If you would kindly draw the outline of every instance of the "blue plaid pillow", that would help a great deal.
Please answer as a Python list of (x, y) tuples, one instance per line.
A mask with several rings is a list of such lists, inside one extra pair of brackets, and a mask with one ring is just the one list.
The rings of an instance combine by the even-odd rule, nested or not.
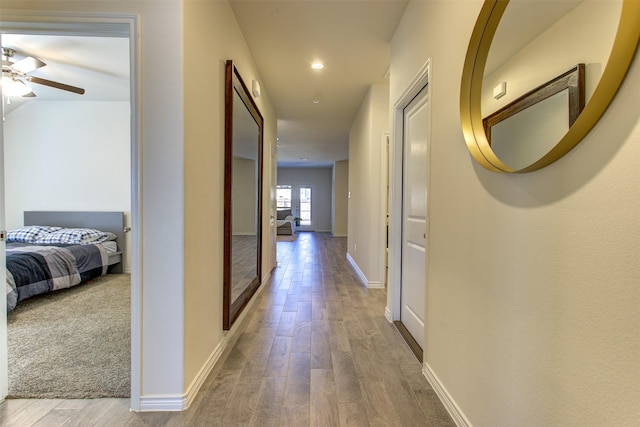
[(18, 229), (12, 230), (7, 233), (7, 242), (35, 243), (41, 238), (52, 232), (54, 232), (61, 229), (61, 227), (41, 226), (25, 226)]
[(98, 230), (86, 228), (65, 228), (43, 235), (38, 239), (37, 243), (42, 244), (87, 244), (100, 243), (109, 240), (115, 240), (115, 235), (112, 233), (105, 232)]

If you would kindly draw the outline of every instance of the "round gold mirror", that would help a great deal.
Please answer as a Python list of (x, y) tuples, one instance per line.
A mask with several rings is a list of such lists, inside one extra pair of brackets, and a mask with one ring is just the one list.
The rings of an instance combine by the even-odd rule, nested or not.
[(471, 37), (463, 71), (460, 100), (462, 128), (467, 145), (473, 157), (484, 167), (494, 172), (515, 173), (530, 172), (548, 165), (570, 151), (592, 128), (606, 109), (622, 82), (636, 51), (640, 34), (640, 2), (635, 0), (569, 0), (560, 2), (551, 0), (485, 0)]

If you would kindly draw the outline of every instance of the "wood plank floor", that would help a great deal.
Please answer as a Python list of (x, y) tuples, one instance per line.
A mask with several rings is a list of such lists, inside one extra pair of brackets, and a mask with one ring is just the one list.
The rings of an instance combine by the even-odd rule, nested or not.
[(60, 400), (8, 400), (0, 404), (0, 425), (7, 426), (252, 426), (449, 426), (455, 425), (421, 372), (421, 366), (395, 328), (384, 319), (385, 290), (363, 288), (346, 260), (346, 238), (334, 238), (325, 233), (300, 233), (295, 242), (278, 242), (278, 267), (238, 331), (236, 343), (229, 347), (187, 411), (176, 413), (133, 413), (128, 410), (128, 399)]

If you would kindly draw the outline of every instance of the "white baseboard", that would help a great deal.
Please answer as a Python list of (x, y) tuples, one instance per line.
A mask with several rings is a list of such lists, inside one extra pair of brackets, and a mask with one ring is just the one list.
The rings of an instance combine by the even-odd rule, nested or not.
[(140, 412), (170, 411), (182, 411), (187, 409), (194, 400), (203, 383), (211, 372), (226, 348), (230, 338), (227, 334), (221, 341), (209, 357), (184, 394), (180, 396), (141, 396), (140, 401)]
[(393, 323), (393, 320), (391, 310), (390, 310), (387, 305), (385, 308), (385, 317), (389, 323)]
[(188, 408), (194, 400), (202, 385), (211, 372), (226, 348), (229, 341), (226, 335), (221, 341), (214, 351), (209, 357), (205, 364), (187, 389), (186, 394), (186, 405), (183, 410)]
[(368, 287), (368, 281), (366, 277), (362, 271), (360, 269), (355, 261), (348, 252), (346, 255), (346, 257), (349, 262), (354, 269), (357, 275), (361, 282), (364, 286)]
[(152, 412), (165, 411), (169, 412), (182, 411), (188, 409), (205, 381), (216, 365), (224, 351), (232, 340), (236, 332), (255, 303), (259, 294), (264, 290), (266, 284), (272, 276), (268, 272), (263, 279), (262, 284), (251, 299), (249, 303), (238, 317), (229, 331), (224, 336), (216, 348), (209, 357), (184, 394), (177, 396), (168, 395), (164, 396), (141, 396), (140, 401), (140, 412)]
[(169, 395), (165, 396), (141, 396), (140, 401), (140, 412), (172, 412), (183, 411), (187, 406), (187, 399), (186, 394), (182, 396), (173, 396)]
[(457, 426), (460, 427), (471, 427), (472, 425), (447, 391), (436, 375), (425, 361), (422, 372), (441, 401)]
[(346, 256), (349, 262), (354, 269), (356, 273), (362, 284), (368, 288), (375, 289), (383, 289), (385, 285), (381, 282), (377, 281), (369, 281), (364, 274), (360, 269), (355, 261), (348, 252)]

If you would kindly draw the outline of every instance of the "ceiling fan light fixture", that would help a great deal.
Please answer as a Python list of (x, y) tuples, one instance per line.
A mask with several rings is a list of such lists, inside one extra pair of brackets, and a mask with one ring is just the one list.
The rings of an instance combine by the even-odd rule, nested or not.
[(27, 95), (33, 91), (30, 87), (20, 80), (14, 79), (9, 77), (3, 76), (2, 81), (2, 90), (5, 95), (10, 96), (14, 96), (21, 97)]

